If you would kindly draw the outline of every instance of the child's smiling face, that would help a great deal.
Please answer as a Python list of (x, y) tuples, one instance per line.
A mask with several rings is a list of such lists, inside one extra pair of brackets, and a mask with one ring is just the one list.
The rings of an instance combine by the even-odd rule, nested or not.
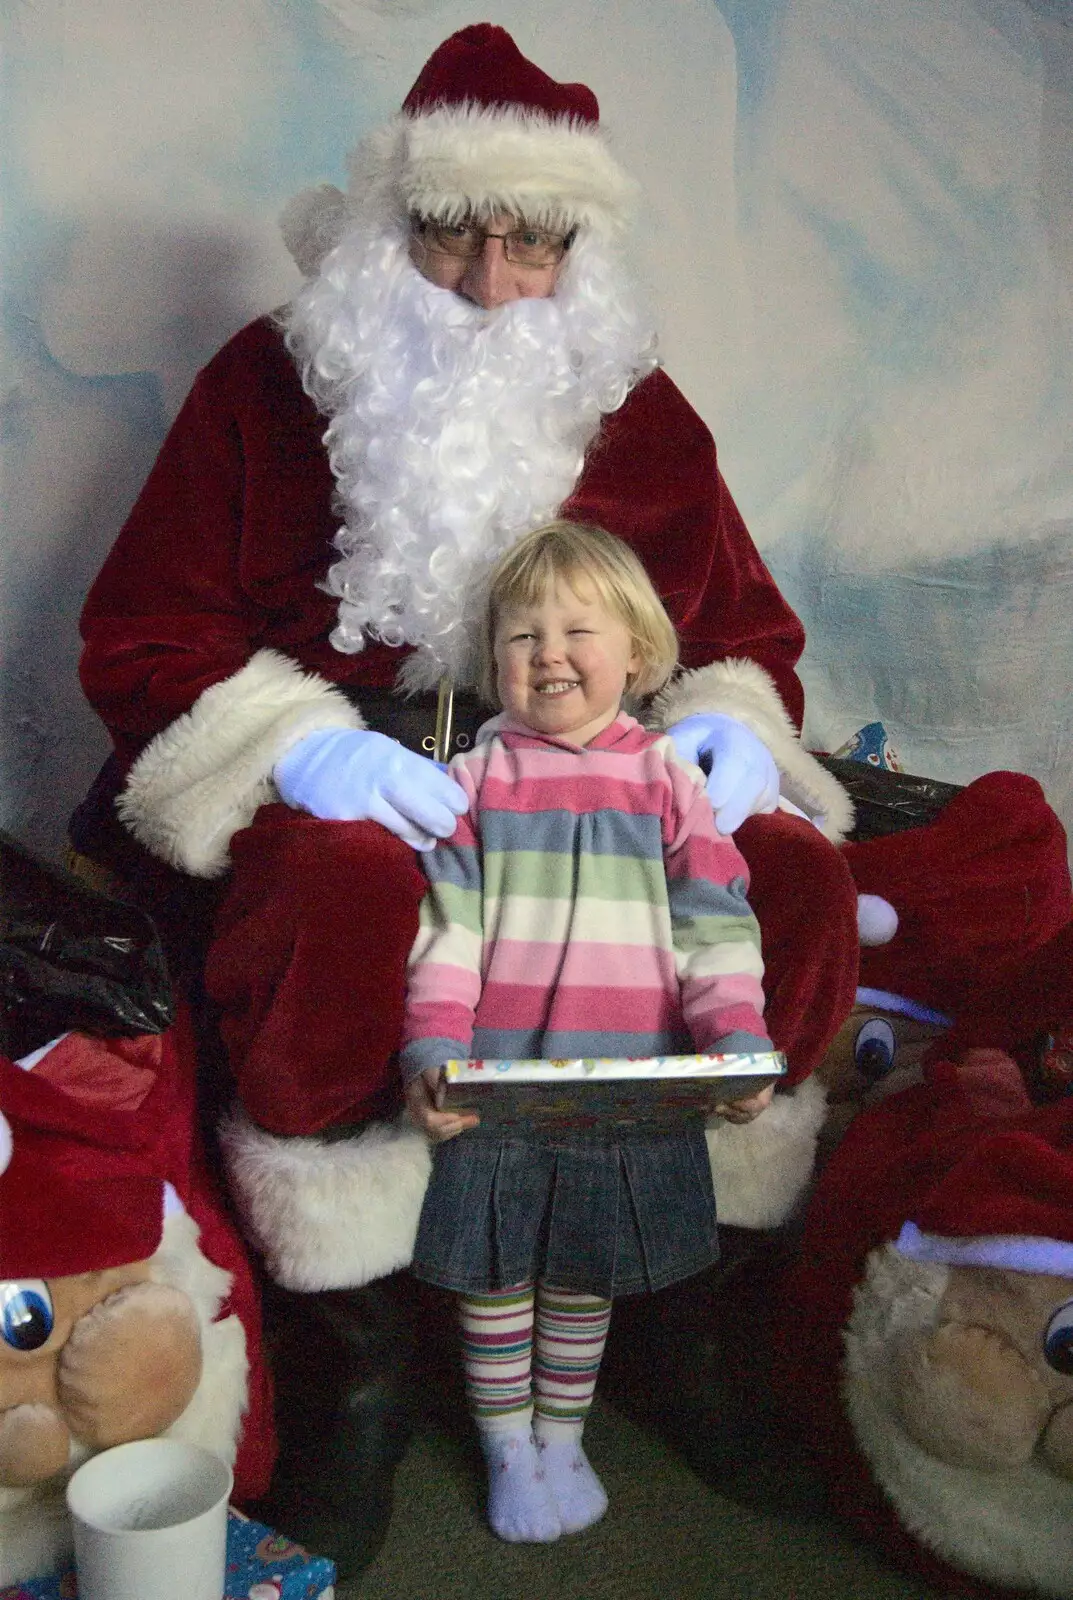
[(586, 745), (617, 716), (629, 675), (638, 669), (639, 659), (627, 624), (610, 612), (584, 576), (579, 574), (571, 582), (559, 575), (541, 601), (533, 604), (505, 609), (496, 620), (494, 651), (497, 689), (503, 709), (514, 719), (542, 733), (564, 736), (576, 744)]

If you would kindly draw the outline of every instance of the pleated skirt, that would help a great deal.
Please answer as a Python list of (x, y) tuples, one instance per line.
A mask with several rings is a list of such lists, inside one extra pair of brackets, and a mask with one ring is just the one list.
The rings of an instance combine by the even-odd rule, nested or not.
[(555, 1286), (607, 1297), (658, 1289), (701, 1271), (718, 1260), (719, 1250), (714, 1191), (704, 1129), (698, 1121), (682, 1131), (514, 1134), (474, 1129), (438, 1146), (418, 1229), (412, 1271), (423, 1280), (460, 1293), (480, 1293), (542, 1279)]

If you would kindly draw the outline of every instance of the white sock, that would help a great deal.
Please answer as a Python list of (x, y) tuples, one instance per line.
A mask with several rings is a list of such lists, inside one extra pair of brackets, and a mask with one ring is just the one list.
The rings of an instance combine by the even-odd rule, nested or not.
[(551, 1491), (543, 1462), (527, 1423), (523, 1429), (480, 1429), (480, 1440), (488, 1472), (488, 1520), (493, 1530), (501, 1539), (511, 1542), (550, 1542), (556, 1540), (563, 1530), (556, 1500)]
[(580, 1427), (570, 1428), (554, 1423), (549, 1425), (538, 1416), (534, 1421), (534, 1437), (539, 1458), (544, 1470), (547, 1487), (557, 1508), (562, 1533), (575, 1533), (599, 1521), (607, 1509), (608, 1498), (582, 1447), (582, 1431)]

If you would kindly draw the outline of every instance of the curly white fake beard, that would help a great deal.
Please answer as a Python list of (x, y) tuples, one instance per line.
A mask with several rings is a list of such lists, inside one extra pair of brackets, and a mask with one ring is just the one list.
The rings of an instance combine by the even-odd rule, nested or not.
[(335, 537), (342, 558), (330, 568), (326, 587), (341, 598), (332, 644), (342, 652), (358, 652), (369, 638), (418, 647), (402, 673), (406, 689), (430, 688), (446, 671), (459, 685), (475, 682), (478, 632), (486, 575), (494, 561), (525, 532), (554, 516), (574, 487), (603, 415), (619, 408), (634, 384), (655, 366), (655, 338), (616, 259), (592, 238), (579, 239), (567, 259), (553, 298), (518, 300), (490, 313), (425, 280), (409, 260), (407, 238), (399, 230), (353, 231), (328, 257), (320, 275), (298, 295), (287, 320), (287, 344), (300, 364), (306, 389), (331, 420), (325, 438), (345, 525)]

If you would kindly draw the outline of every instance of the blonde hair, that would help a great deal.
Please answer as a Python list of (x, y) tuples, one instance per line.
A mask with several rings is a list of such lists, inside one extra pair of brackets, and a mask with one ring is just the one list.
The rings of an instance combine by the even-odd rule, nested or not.
[(627, 678), (628, 693), (639, 698), (660, 690), (678, 665), (678, 640), (672, 623), (640, 560), (623, 541), (597, 526), (556, 519), (525, 534), (495, 565), (489, 579), (481, 641), (480, 692), (490, 705), (497, 702), (494, 650), (497, 621), (505, 610), (536, 604), (546, 595), (558, 576), (572, 586), (579, 576), (590, 582), (603, 606), (627, 628), (641, 665)]

